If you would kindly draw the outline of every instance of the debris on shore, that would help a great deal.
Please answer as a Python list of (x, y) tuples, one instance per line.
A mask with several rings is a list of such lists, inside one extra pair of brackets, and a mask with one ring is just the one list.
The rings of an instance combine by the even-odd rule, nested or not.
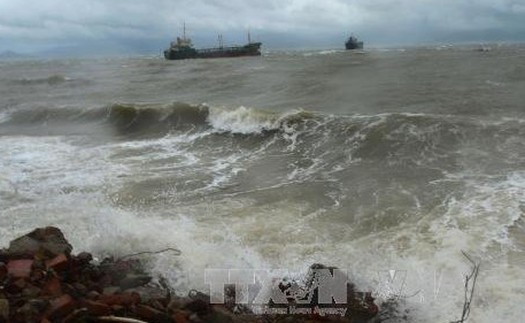
[[(92, 255), (85, 251), (73, 256), (72, 247), (58, 228), (46, 227), (37, 229), (12, 241), (7, 249), (0, 249), (0, 323), (5, 322), (166, 322), (184, 323), (191, 322), (367, 322), (376, 316), (378, 309), (369, 293), (356, 293), (352, 285), (348, 283), (348, 303), (344, 315), (295, 314), (256, 314), (246, 307), (235, 305), (235, 288), (226, 288), (225, 293), (227, 298), (225, 304), (211, 304), (209, 295), (194, 291), (183, 297), (178, 295), (167, 286), (154, 283), (152, 277), (144, 271), (139, 260), (129, 257), (117, 259), (108, 258), (97, 264), (94, 263)], [(283, 290), (289, 287), (284, 279), (280, 286)]]

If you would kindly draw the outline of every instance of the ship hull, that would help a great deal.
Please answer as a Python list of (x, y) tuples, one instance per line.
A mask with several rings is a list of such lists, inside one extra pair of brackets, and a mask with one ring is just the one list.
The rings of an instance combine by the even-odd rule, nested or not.
[(197, 49), (189, 48), (181, 50), (179, 49), (168, 49), (164, 51), (164, 55), (166, 59), (171, 60), (193, 59), (198, 58), (219, 58), (230, 57), (253, 56), (260, 56), (261, 54), (260, 49), (261, 43), (251, 43), (243, 46), (225, 47), (219, 48)]
[(364, 45), (362, 41), (358, 41), (360, 42), (347, 42), (346, 41), (345, 46), (347, 50), (359, 49), (363, 49), (363, 47)]

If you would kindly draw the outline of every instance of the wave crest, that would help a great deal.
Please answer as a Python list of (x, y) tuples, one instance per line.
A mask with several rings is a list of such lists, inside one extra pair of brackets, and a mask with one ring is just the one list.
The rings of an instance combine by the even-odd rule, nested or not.
[(279, 131), (283, 129), (283, 126), (289, 126), (304, 121), (313, 115), (301, 110), (290, 111), (283, 113), (278, 113), (255, 109), (242, 106), (236, 109), (225, 109), (215, 108), (211, 109), (207, 121), (210, 126), (219, 131), (244, 134), (252, 134)]

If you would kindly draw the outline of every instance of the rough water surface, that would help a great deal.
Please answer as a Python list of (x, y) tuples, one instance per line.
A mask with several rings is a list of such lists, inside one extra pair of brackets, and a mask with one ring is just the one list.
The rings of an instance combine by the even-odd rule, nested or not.
[(167, 277), (174, 286), (205, 289), (204, 268), (281, 268), (296, 274), (314, 263), (325, 263), (347, 269), (362, 290), (373, 290), (380, 299), (400, 294), (414, 322), (445, 322), (459, 318), (463, 304), (463, 281), (470, 268), (461, 250), (482, 263), (470, 319), (474, 322), (519, 322), (525, 313), (522, 304), (525, 287), (525, 103), (525, 46), (501, 44), (481, 53), (468, 46), (371, 50), (362, 52), (328, 51), (266, 53), (263, 57), (207, 60), (165, 61), (157, 57), (15, 61), (0, 61), (0, 246), (38, 226), (54, 225), (61, 227), (77, 250), (89, 250), (100, 256), (175, 247), (182, 251), (182, 257), (152, 256), (150, 269)]

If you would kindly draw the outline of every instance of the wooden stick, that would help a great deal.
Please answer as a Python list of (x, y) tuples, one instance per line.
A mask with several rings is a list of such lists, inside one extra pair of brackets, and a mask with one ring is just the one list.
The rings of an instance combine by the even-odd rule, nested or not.
[(149, 323), (144, 321), (136, 319), (122, 317), (112, 316), (101, 316), (96, 318), (98, 319), (96, 320), (107, 322), (111, 322), (130, 323)]

